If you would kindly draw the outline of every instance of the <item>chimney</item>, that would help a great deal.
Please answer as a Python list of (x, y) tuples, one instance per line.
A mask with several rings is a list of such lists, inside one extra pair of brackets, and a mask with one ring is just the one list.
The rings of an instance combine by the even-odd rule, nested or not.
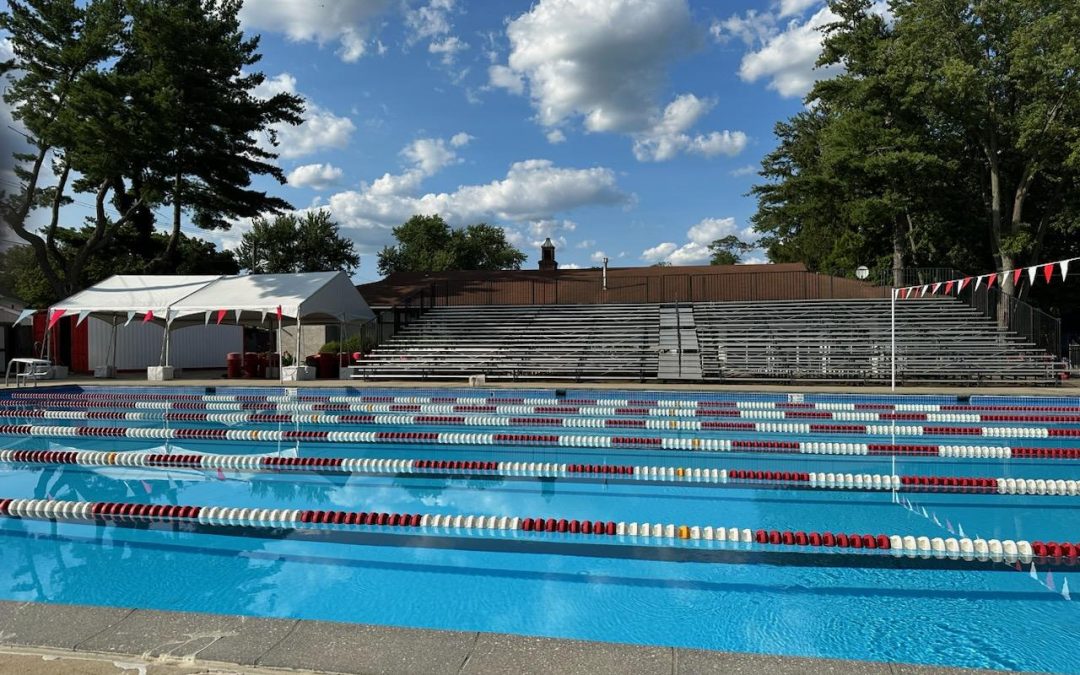
[(539, 270), (555, 270), (559, 267), (555, 257), (555, 246), (548, 236), (541, 246), (541, 256), (539, 266)]

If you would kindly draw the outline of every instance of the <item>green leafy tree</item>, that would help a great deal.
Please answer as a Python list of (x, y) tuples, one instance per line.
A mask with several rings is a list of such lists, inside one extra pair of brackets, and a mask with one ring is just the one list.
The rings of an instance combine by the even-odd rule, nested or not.
[(378, 272), (387, 275), (397, 272), (435, 272), (460, 269), (475, 270), (519, 269), (527, 256), (509, 243), (502, 228), (481, 223), (458, 229), (452, 228), (438, 215), (426, 216), (416, 215), (392, 231), (398, 244), (385, 247), (378, 253)]
[[(0, 212), (17, 235), (30, 244), (45, 279), (57, 297), (73, 293), (87, 276), (85, 268), (130, 223), (139, 234), (140, 253), (150, 257), (152, 271), (174, 270), (180, 263), (182, 213), (187, 212), (198, 227), (225, 228), (229, 219), (285, 208), (287, 203), (250, 188), (252, 176), (267, 175), (283, 182), (281, 171), (274, 164), (272, 124), (300, 122), (301, 102), (296, 96), (280, 95), (264, 100), (253, 95), (264, 75), (249, 69), (259, 60), (257, 40), (245, 39), (239, 29), (236, 0), (88, 0), (12, 0), (0, 15), (0, 28), (9, 34), (15, 58), (2, 67), (9, 84), (3, 96), (29, 137), (31, 152), (16, 156), (21, 189), (0, 199)], [(74, 195), (92, 195), (90, 234), (79, 248), (60, 246), (60, 230), (77, 228), (63, 222)], [(164, 250), (150, 246), (155, 223), (154, 208), (163, 205), (172, 206), (171, 231)], [(43, 170), (53, 172), (57, 185), (43, 188)]]
[(710, 261), (710, 265), (733, 265), (739, 263), (742, 256), (755, 248), (753, 244), (746, 243), (741, 240), (735, 235), (728, 235), (728, 236), (712, 241), (708, 248), (711, 255)]
[(292, 273), (303, 272), (344, 271), (351, 275), (360, 264), (360, 260), (354, 249), (353, 241), (340, 235), (338, 226), (327, 211), (317, 210), (298, 215), (294, 213), (281, 214), (272, 219), (258, 218), (254, 220), (252, 229), (244, 234), (240, 246), (234, 254), (244, 268), (253, 273)]

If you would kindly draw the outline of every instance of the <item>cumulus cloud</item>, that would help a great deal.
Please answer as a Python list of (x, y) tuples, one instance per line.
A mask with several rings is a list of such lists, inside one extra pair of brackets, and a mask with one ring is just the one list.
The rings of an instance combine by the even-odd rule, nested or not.
[[(364, 250), (370, 250), (390, 241), (390, 229), (416, 214), (438, 214), (454, 225), (485, 220), (506, 221), (525, 225), (528, 234), (534, 236), (546, 230), (562, 232), (573, 231), (573, 221), (555, 219), (556, 215), (584, 206), (626, 204), (631, 197), (618, 188), (614, 171), (601, 167), (579, 169), (558, 167), (548, 160), (534, 159), (517, 162), (511, 165), (505, 177), (485, 184), (463, 185), (452, 192), (417, 194), (425, 174), (421, 166), (422, 159), (408, 149), (402, 156), (417, 157), (415, 166), (402, 174), (387, 174), (370, 184), (362, 184), (360, 189), (341, 192), (331, 196), (328, 205), (335, 217)], [(507, 230), (513, 241), (529, 242), (523, 231)]]
[(751, 241), (757, 237), (750, 227), (740, 231), (734, 218), (706, 218), (689, 228), (686, 234), (688, 241), (680, 246), (674, 242), (663, 242), (642, 252), (641, 259), (650, 264), (665, 262), (675, 265), (698, 265), (707, 263), (711, 256), (708, 246), (715, 240), (734, 234), (746, 241)]
[(464, 132), (460, 132), (450, 137), (450, 145), (456, 148), (464, 147), (465, 146), (474, 139), (474, 137)]
[(559, 266), (560, 269), (582, 269), (581, 265), (573, 263), (560, 263)]
[[(282, 124), (273, 125), (279, 139), (279, 144), (276, 150), (282, 158), (295, 158), (310, 154), (320, 150), (344, 148), (349, 142), (352, 134), (355, 130), (355, 125), (348, 117), (338, 116), (305, 98), (304, 122), (297, 126)], [(286, 72), (266, 80), (253, 91), (254, 96), (267, 98), (278, 93), (298, 94), (295, 77)]]
[(741, 152), (747, 144), (747, 135), (740, 131), (727, 131), (693, 135), (686, 133), (697, 121), (715, 105), (714, 101), (699, 98), (692, 94), (685, 94), (678, 97), (665, 108), (663, 113), (648, 130), (635, 136), (634, 155), (640, 161), (665, 161), (671, 159), (683, 151), (710, 157), (722, 154), (732, 156)]
[(424, 39), (437, 37), (449, 33), (452, 27), (449, 16), (455, 5), (454, 0), (432, 0), (426, 4), (409, 10), (405, 14), (406, 27), (410, 30), (409, 41), (414, 43)]
[(373, 26), (382, 14), (394, 4), (391, 0), (359, 0), (315, 2), (291, 0), (245, 0), (239, 16), (246, 30), (284, 33), (289, 40), (299, 42), (315, 42), (321, 46), (334, 42), (338, 43), (337, 55), (345, 62), (355, 62), (366, 53), (368, 40)]
[(696, 33), (687, 0), (541, 0), (506, 26), (511, 50), (506, 64), (489, 67), (489, 83), (519, 95), (527, 91), (540, 125), (553, 130), (548, 141), (557, 142), (565, 137), (554, 133), (561, 124), (579, 120), (587, 131), (622, 133), (634, 137), (636, 157), (643, 160), (669, 159), (681, 152), (694, 152), (706, 156), (738, 152), (746, 142), (742, 132), (714, 132), (692, 135), (687, 132), (709, 106), (694, 114), (691, 121), (679, 120), (677, 130), (671, 130), (667, 114), (680, 114), (690, 99), (705, 104), (692, 95), (683, 95), (662, 109), (659, 101), (671, 64), (694, 46)]
[(440, 55), (443, 64), (448, 66), (453, 64), (458, 53), (464, 50), (468, 49), (468, 45), (455, 36), (451, 36), (443, 39), (430, 42), (428, 46), (429, 53)]
[(319, 190), (325, 189), (338, 183), (343, 173), (341, 169), (330, 164), (316, 163), (296, 167), (287, 176), (288, 184), (293, 187), (307, 187)]
[(610, 257), (602, 250), (597, 250), (592, 253), (589, 259), (598, 264), (602, 264), (604, 259)]
[(565, 134), (559, 129), (554, 129), (546, 133), (546, 138), (549, 143), (553, 144), (557, 144), (565, 142), (566, 138)]
[(753, 175), (757, 173), (758, 167), (752, 164), (748, 164), (730, 171), (729, 175), (733, 177), (740, 177), (749, 175)]
[(594, 247), (596, 244), (595, 240), (588, 239), (580, 242), (575, 247), (581, 249), (586, 249)]

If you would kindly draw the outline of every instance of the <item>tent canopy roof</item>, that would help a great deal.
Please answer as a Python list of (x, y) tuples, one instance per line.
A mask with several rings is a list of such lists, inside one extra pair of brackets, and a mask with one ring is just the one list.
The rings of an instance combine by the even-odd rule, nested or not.
[(375, 316), (343, 271), (313, 273), (234, 276), (186, 275), (115, 275), (56, 304), (49, 311), (63, 310), (65, 315), (85, 313), (104, 319), (126, 318), (130, 311), (142, 315), (152, 311), (154, 323), (163, 324), (168, 317), (174, 327), (203, 324), (207, 311), (228, 310), (228, 324), (237, 323), (235, 310), (241, 310), (239, 324), (262, 325), (265, 315), (275, 316), (280, 306), (283, 318), (299, 319), (308, 324), (335, 324), (341, 322), (364, 322)]

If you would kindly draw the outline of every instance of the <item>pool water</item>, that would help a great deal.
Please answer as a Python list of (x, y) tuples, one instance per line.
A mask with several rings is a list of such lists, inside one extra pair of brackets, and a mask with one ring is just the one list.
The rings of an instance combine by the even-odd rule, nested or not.
[[(0, 518), (0, 599), (315, 619), (790, 655), (1052, 672), (1080, 672), (1073, 645), (1080, 631), (1080, 608), (1065, 588), (1080, 589), (1080, 576), (1064, 563), (1038, 569), (998, 561), (952, 565), (880, 552), (807, 552), (786, 561), (754, 558), (758, 545), (729, 546), (748, 553), (698, 561), (680, 553), (712, 542), (670, 541), (670, 560), (641, 559), (624, 537), (450, 532), (439, 546), (421, 536), (335, 538), (282, 529), (146, 527), (8, 517)], [(157, 504), (510, 516), (734, 526), (740, 528), (1080, 542), (1080, 495), (813, 489), (787, 484), (715, 484), (589, 476), (545, 478), (488, 472), (365, 474), (318, 471), (278, 472), (0, 462), (0, 497)], [(899, 475), (1080, 479), (1080, 460), (696, 451), (623, 448), (548, 447), (502, 442), (485, 445), (394, 442), (261, 441), (68, 437), (0, 433), (0, 449), (138, 451), (221, 454), (279, 453), (285, 456), (577, 463)], [(1022, 408), (1056, 419), (1040, 422), (970, 422), (894, 421), (898, 425), (994, 428), (1079, 429), (1068, 416), (1080, 399), (910, 397), (617, 392), (567, 391), (567, 399), (673, 399), (756, 404), (861, 404)], [(194, 396), (293, 396), (278, 389), (109, 388), (53, 390), (68, 397), (26, 399), (0, 393), (0, 410), (129, 410), (115, 394)], [(463, 431), (456, 424), (223, 424), (196, 420), (40, 419), (5, 417), (0, 424), (170, 429), (230, 428), (350, 431)], [(867, 436), (749, 430), (702, 431), (601, 428), (530, 429), (528, 433), (867, 443)], [(1080, 438), (924, 435), (897, 435), (894, 442), (1077, 449)], [(301, 390), (301, 396), (559, 398), (555, 391)], [(516, 430), (472, 420), (469, 433), (508, 433)], [(516, 541), (552, 543), (546, 549), (504, 545)], [(654, 419), (649, 413), (619, 415), (620, 419)], [(364, 530), (360, 527), (326, 526), (326, 530)], [(869, 442), (892, 443), (888, 435)]]

